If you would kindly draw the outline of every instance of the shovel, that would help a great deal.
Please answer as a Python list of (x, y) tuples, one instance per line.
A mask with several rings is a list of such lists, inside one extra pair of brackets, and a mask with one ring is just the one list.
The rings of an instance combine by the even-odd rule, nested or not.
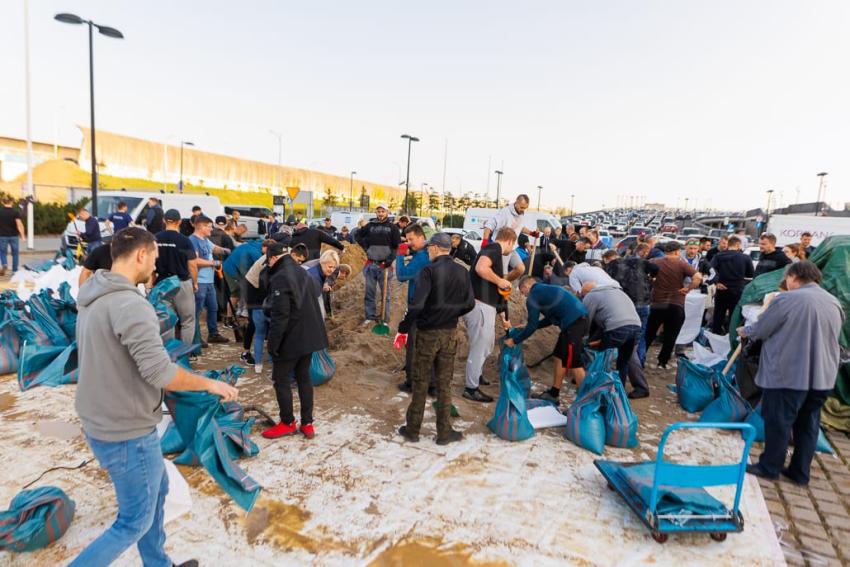
[(531, 256), (527, 272), (526, 271), (527, 275), (531, 275), (533, 271), (533, 267), (537, 248), (538, 242), (538, 238), (535, 238), (534, 247), (533, 247)]
[(386, 295), (388, 283), (388, 268), (384, 268), (384, 279), (382, 291), (381, 310), (381, 315), (379, 320), (376, 325), (372, 329), (372, 333), (379, 336), (388, 336), (390, 333), (390, 329), (385, 320), (386, 305), (387, 299)]

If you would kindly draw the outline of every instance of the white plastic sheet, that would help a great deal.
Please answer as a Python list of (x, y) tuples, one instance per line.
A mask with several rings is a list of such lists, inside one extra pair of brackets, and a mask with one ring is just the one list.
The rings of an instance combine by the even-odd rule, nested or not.
[(702, 324), (703, 315), (705, 311), (706, 296), (697, 290), (693, 290), (687, 294), (685, 302), (685, 321), (676, 340), (676, 344), (688, 344), (694, 341), (699, 334)]
[(716, 364), (727, 361), (725, 356), (715, 353), (704, 347), (698, 343), (694, 342), (693, 345), (693, 350), (691, 359), (698, 363), (708, 367), (714, 366)]
[(562, 427), (566, 426), (567, 418), (553, 406), (547, 405), (528, 410), (527, 414), (530, 422), (535, 430), (540, 429), (554, 427)]
[(722, 335), (717, 335), (708, 331), (704, 331), (704, 335), (708, 341), (711, 349), (713, 353), (720, 355), (726, 359), (731, 349), (728, 334)]
[(180, 517), (192, 510), (192, 500), (188, 483), (176, 467), (171, 461), (164, 459), (165, 469), (168, 476), (169, 488), (164, 505), (164, 521), (167, 523)]

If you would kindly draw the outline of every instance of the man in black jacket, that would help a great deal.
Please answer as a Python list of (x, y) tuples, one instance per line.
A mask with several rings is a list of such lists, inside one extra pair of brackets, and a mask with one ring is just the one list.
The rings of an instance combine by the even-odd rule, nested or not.
[(456, 233), (451, 233), (451, 249), (450, 256), (454, 259), (459, 260), (469, 266), (471, 266), (474, 261), (477, 254), (473, 246), (460, 235)]
[(309, 254), (308, 260), (314, 260), (319, 258), (322, 244), (327, 244), (341, 251), (344, 250), (343, 245), (336, 239), (321, 230), (313, 228), (300, 224), (296, 228), (292, 236), (292, 246), (303, 243), (308, 248)]
[(389, 221), (389, 209), (384, 205), (378, 205), (376, 209), (376, 217), (360, 229), (355, 237), (358, 244), (366, 251), (367, 262), (363, 270), (365, 285), (365, 294), (364, 298), (365, 316), (364, 326), (368, 326), (374, 323), (378, 317), (376, 298), (377, 287), (384, 285), (384, 272), (388, 270), (386, 288), (382, 292), (382, 300), (384, 304), (384, 320), (388, 320), (390, 308), (389, 296), (391, 291), (392, 273), (389, 269), (394, 261), (398, 247), (401, 241), (398, 227)]
[(783, 269), (792, 262), (785, 253), (780, 249), (776, 249), (776, 239), (775, 235), (768, 233), (763, 233), (759, 240), (759, 246), (761, 253), (759, 261), (755, 269), (755, 277), (776, 270)]
[(271, 304), (270, 323), (268, 334), (268, 350), (273, 360), (272, 378), (280, 411), (280, 423), (262, 433), (265, 438), (272, 439), (295, 433), (298, 427), (293, 414), (293, 404), (290, 380), (290, 375), (294, 371), (299, 393), (301, 420), (300, 430), (308, 439), (314, 437), (313, 418), (313, 388), (310, 376), (310, 364), (313, 353), (328, 348), (328, 342), (325, 326), (315, 294), (314, 285), (310, 277), (300, 264), (303, 258), (294, 251), (277, 259), (269, 258), (269, 296), (267, 301)]
[(752, 262), (748, 256), (742, 253), (740, 239), (736, 236), (728, 238), (728, 246), (726, 250), (717, 253), (711, 262), (711, 267), (715, 272), (715, 281), (717, 289), (711, 331), (716, 334), (724, 334), (728, 319), (740, 300), (744, 287), (754, 276), (754, 272)]
[(436, 233), (427, 243), (431, 263), (425, 267), (417, 278), (414, 298), (399, 326), (394, 345), (398, 350), (404, 346), (411, 327), (416, 324), (416, 340), (413, 365), (413, 396), (406, 415), (406, 425), (400, 426), (399, 433), (412, 443), (418, 441), (432, 368), (437, 376), (437, 444), (444, 445), (463, 439), (462, 433), (451, 428), (450, 422), (451, 400), (451, 384), (457, 347), (457, 319), (471, 310), (476, 304), (468, 271), (455, 263), (450, 256), (451, 238), (447, 233)]

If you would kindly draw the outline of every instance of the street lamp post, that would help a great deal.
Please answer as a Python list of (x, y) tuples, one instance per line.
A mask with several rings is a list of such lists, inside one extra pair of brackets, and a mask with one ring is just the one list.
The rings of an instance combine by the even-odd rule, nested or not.
[(770, 189), (766, 191), (767, 195), (767, 199), (766, 214), (769, 215), (771, 206), (772, 195), (774, 191), (773, 189)]
[(184, 146), (194, 146), (194, 143), (190, 141), (181, 141), (180, 152), (180, 164), (179, 187), (179, 193), (183, 194), (183, 162)]
[(538, 200), (537, 207), (538, 213), (540, 210), (541, 200), (542, 186), (538, 185), (537, 187), (538, 191)]
[[(822, 197), (822, 193), (825, 189), (825, 176), (829, 174), (826, 172), (821, 172), (816, 175), (820, 178), (815, 212), (815, 216), (822, 216), (822, 208), (820, 203)], [(825, 191), (824, 196), (825, 198)]]
[(408, 140), (407, 172), (406, 176), (405, 187), (404, 214), (410, 214), (408, 201), (409, 197), (410, 165), (412, 143), (420, 141), (418, 137), (405, 134), (400, 137)]
[(82, 24), (88, 24), (90, 79), (90, 137), (91, 168), (92, 216), (98, 217), (97, 196), (98, 177), (97, 173), (95, 129), (94, 75), (93, 64), (93, 29), (97, 28), (100, 34), (117, 39), (124, 39), (123, 33), (114, 28), (97, 24), (90, 20), (85, 20), (76, 15), (68, 13), (59, 13), (54, 16), (55, 20), (64, 23), (77, 25)]
[(574, 205), (574, 201), (575, 195), (573, 194), (571, 194), (571, 202), (570, 213), (571, 215), (575, 215)]
[(279, 185), (280, 193), (283, 196), (283, 181), (281, 169), (282, 169), (282, 139), (283, 133), (270, 129), (269, 133), (276, 137), (278, 142), (278, 153), (277, 166), (275, 178), (275, 183)]
[(503, 175), (503, 171), (499, 170), (494, 170), (497, 175), (497, 187), (496, 204), (496, 208), (500, 208), (500, 186), (501, 176)]
[(353, 176), (358, 172), (354, 171), (351, 171), (350, 178), (350, 189), (349, 208), (349, 212), (353, 212)]

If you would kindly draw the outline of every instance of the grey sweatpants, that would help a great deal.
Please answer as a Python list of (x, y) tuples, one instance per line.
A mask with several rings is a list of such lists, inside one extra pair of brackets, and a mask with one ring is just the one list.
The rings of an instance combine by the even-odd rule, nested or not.
[(467, 360), (465, 374), (465, 387), (472, 389), (479, 388), (479, 380), (486, 360), (493, 350), (496, 335), (495, 326), (497, 313), (496, 308), (477, 300), (474, 308), (463, 317), (467, 332), (469, 345), (469, 354)]
[(185, 345), (192, 345), (195, 331), (195, 297), (192, 279), (181, 281), (180, 287), (174, 298), (174, 306), (178, 316), (181, 333), (181, 341)]

